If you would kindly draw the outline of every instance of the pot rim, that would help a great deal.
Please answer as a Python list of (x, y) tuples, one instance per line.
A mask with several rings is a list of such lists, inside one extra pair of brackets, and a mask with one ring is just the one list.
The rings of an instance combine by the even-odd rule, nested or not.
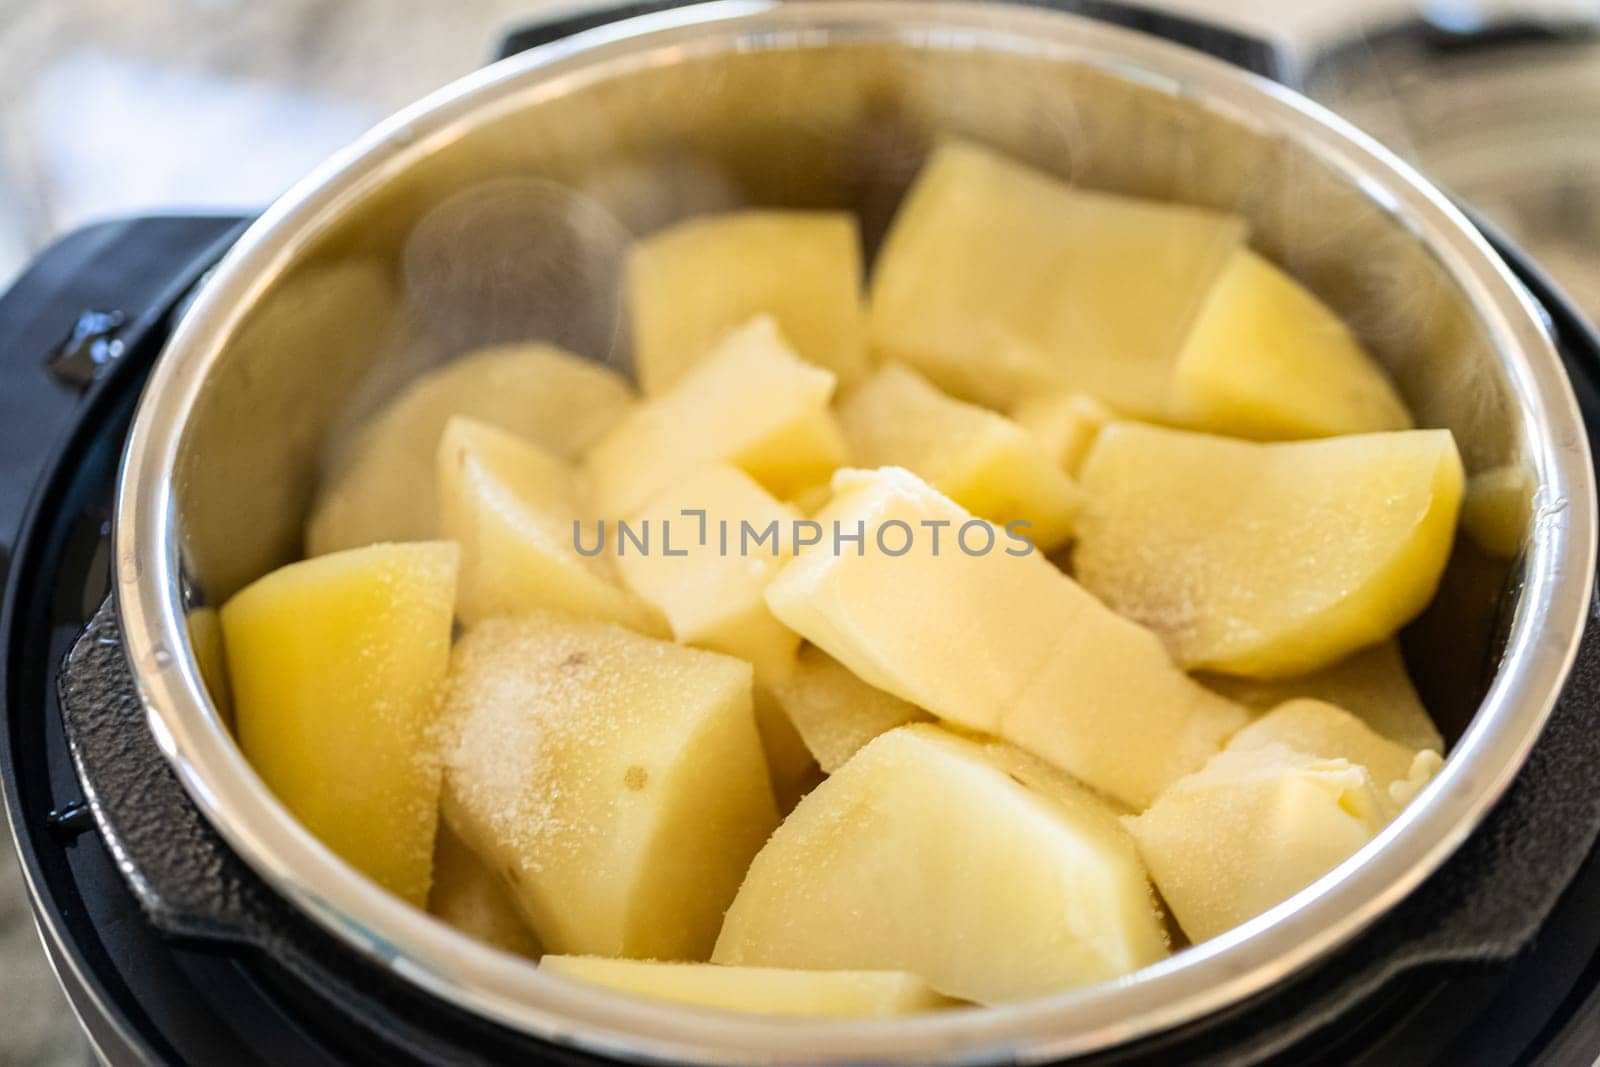
[[(440, 997), (505, 1025), (552, 1041), (636, 1060), (791, 1063), (837, 1059), (916, 1063), (1034, 1062), (1090, 1052), (1171, 1028), (1263, 991), (1356, 935), (1432, 873), (1475, 828), (1521, 767), (1568, 674), (1589, 604), (1596, 549), (1594, 478), (1581, 417), (1546, 326), (1528, 295), (1465, 217), (1412, 169), (1341, 120), (1283, 87), (1177, 45), (1075, 16), (1008, 5), (892, 0), (817, 0), (789, 5), (760, 0), (718, 0), (607, 25), (503, 60), (434, 93), (387, 120), (328, 161), (268, 209), (223, 259), (177, 327), (141, 398), (119, 476), (114, 531), (115, 592), (127, 651), (152, 732), (192, 799), (232, 848), (275, 889), (360, 953)], [(1442, 770), (1412, 805), (1361, 850), (1297, 895), (1219, 937), (1111, 982), (996, 1008), (872, 1022), (777, 1020), (661, 1005), (542, 974), (526, 962), (479, 944), (379, 889), (305, 831), (249, 767), (210, 700), (187, 637), (173, 485), (187, 418), (225, 341), (270, 283), (348, 207), (412, 162), (499, 114), (644, 66), (735, 49), (780, 49), (842, 41), (948, 49), (981, 48), (1088, 66), (1199, 102), (1239, 122), (1289, 136), (1351, 182), (1360, 183), (1423, 242), (1472, 303), (1499, 355), (1518, 403), (1526, 452), (1540, 485), (1521, 593), (1501, 668), (1477, 714)]]

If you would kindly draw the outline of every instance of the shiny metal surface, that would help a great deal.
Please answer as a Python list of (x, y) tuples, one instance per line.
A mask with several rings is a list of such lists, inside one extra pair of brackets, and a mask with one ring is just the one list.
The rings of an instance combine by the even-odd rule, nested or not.
[[(1070, 17), (996, 5), (833, 0), (782, 5), (730, 0), (618, 24), (514, 58), (457, 83), (382, 125), (275, 205), (226, 258), (181, 325), (144, 396), (122, 469), (115, 534), (117, 593), (129, 651), (156, 736), (199, 806), (238, 852), (276, 887), (351, 945), (441, 996), (536, 1035), (636, 1058), (720, 1063), (1037, 1061), (1107, 1047), (1201, 1015), (1260, 991), (1352, 936), (1430, 873), (1470, 833), (1523, 761), (1567, 673), (1587, 603), (1595, 554), (1595, 492), (1583, 428), (1549, 337), (1521, 289), (1459, 213), (1409, 169), (1331, 116), (1280, 88), (1174, 46)], [(1473, 623), (1429, 643), (1461, 673), (1494, 675), (1459, 708), (1459, 738), (1441, 775), (1379, 838), (1296, 897), (1230, 933), (1113, 983), (1001, 1008), (879, 1023), (784, 1022), (668, 1008), (566, 983), (467, 940), (372, 886), (300, 829), (248, 768), (207, 694), (186, 637), (185, 613), (292, 557), (323, 442), (407, 370), (456, 354), (483, 310), (448, 306), (459, 286), (430, 286), (407, 273), (408, 243), (431, 212), (478, 183), (515, 176), (553, 191), (552, 230), (527, 241), (531, 257), (550, 245), (611, 256), (616, 241), (574, 239), (574, 218), (608, 217), (626, 234), (722, 203), (852, 207), (877, 235), (930, 143), (950, 132), (973, 136), (1086, 184), (1241, 211), (1256, 241), (1346, 316), (1390, 369), (1422, 423), (1454, 429), (1470, 470), (1521, 462), (1538, 484), (1511, 601), (1479, 603)], [(574, 342), (595, 358), (622, 362), (623, 336), (595, 307), (581, 309), (603, 326)]]

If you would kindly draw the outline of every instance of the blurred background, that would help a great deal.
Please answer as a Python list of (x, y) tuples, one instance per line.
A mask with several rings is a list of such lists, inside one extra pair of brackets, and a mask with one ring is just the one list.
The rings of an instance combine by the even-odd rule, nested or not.
[[(554, 0), (0, 0), (0, 291), (50, 240), (88, 221), (134, 213), (205, 209), (240, 213), (264, 205), (328, 155), (388, 113), (483, 63), (508, 28), (587, 5)], [(1279, 46), (1308, 92), (1356, 121), (1529, 248), (1592, 314), (1600, 315), (1600, 42), (1600, 1), (1412, 3), (1374, 0), (1169, 0), (1155, 3), (1265, 37)], [(0, 1064), (86, 1064), (90, 1056), (40, 951), (9, 845), (0, 845)]]

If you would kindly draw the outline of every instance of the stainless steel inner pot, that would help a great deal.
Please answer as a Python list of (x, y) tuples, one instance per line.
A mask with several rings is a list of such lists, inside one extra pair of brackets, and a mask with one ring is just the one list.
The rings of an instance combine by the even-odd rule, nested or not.
[[(380, 126), (273, 206), (226, 258), (185, 317), (145, 392), (122, 469), (115, 535), (116, 588), (128, 649), (154, 732), (199, 807), (234, 848), (274, 886), (347, 943), (439, 995), (506, 1024), (566, 1043), (637, 1057), (719, 1062), (1037, 1060), (1106, 1047), (1200, 1016), (1263, 989), (1353, 936), (1441, 864), (1515, 775), (1563, 684), (1589, 599), (1595, 549), (1593, 472), (1577, 407), (1537, 310), (1468, 222), (1416, 174), (1335, 118), (1279, 87), (1182, 48), (1077, 18), (1002, 5), (855, 0), (785, 4), (728, 0), (617, 24), (510, 59), (458, 82)], [(1455, 744), (1442, 774), (1379, 838), (1298, 896), (1230, 933), (1113, 983), (997, 1009), (876, 1023), (783, 1022), (664, 1007), (561, 981), (471, 941), (378, 890), (302, 831), (247, 766), (205, 685), (188, 634), (188, 615), (294, 555), (323, 445), (403, 376), (477, 342), (549, 335), (600, 360), (626, 361), (615, 274), (625, 238), (699, 211), (736, 204), (845, 207), (858, 211), (872, 243), (931, 143), (950, 133), (971, 136), (1086, 185), (1235, 210), (1250, 218), (1254, 240), (1348, 318), (1392, 372), (1422, 424), (1452, 428), (1471, 471), (1520, 462), (1536, 482), (1522, 558), (1485, 585), (1483, 562), (1458, 549), (1448, 613), (1412, 628), (1406, 645), (1419, 674), (1471, 680), (1427, 692)]]

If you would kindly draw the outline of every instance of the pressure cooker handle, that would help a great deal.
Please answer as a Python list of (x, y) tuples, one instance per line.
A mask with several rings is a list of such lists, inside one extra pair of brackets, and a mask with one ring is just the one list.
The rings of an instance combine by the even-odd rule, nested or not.
[[(155, 322), (166, 317), (183, 294), (234, 238), (243, 220), (225, 216), (168, 216), (105, 221), (67, 234), (41, 254), (0, 298), (0, 457), (0, 588), (4, 588), (12, 542), (32, 501), (35, 485), (94, 386), (133, 352), (136, 338), (151, 336)], [(133, 358), (154, 358), (150, 352), (133, 354)]]
[[(1264, 40), (1213, 23), (1138, 5), (1102, 0), (1009, 0), (1009, 2), (1076, 14), (1136, 30), (1195, 48), (1265, 77), (1289, 84), (1294, 66), (1281, 49)], [(599, 7), (513, 29), (503, 36), (496, 51), (497, 60), (623, 20), (692, 6), (682, 0), (648, 0)]]

